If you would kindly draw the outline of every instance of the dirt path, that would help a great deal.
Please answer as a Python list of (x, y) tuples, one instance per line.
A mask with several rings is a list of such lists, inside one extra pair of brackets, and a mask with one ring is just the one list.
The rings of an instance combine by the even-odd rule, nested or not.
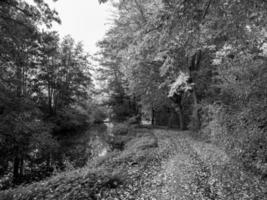
[(214, 145), (193, 140), (186, 132), (169, 131), (161, 130), (154, 130), (155, 135), (159, 138), (159, 147), (158, 152), (167, 147), (169, 148), (169, 156), (161, 161), (161, 168), (151, 180), (155, 184), (151, 184), (150, 188), (144, 188), (141, 195), (138, 199), (178, 200), (215, 200), (219, 199), (226, 200), (230, 200), (234, 199), (241, 200), (262, 200), (267, 199), (266, 192), (266, 183), (260, 182), (257, 178), (242, 171), (242, 169), (234, 163), (231, 160), (223, 151)]

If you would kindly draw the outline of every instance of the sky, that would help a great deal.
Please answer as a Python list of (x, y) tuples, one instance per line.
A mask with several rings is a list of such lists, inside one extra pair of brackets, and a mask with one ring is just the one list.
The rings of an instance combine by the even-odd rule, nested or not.
[(46, 1), (51, 7), (57, 11), (62, 22), (61, 25), (54, 24), (53, 29), (59, 32), (60, 36), (63, 37), (66, 35), (71, 35), (75, 41), (81, 41), (84, 45), (84, 49), (92, 55), (97, 51), (96, 43), (103, 38), (104, 35), (111, 23), (112, 11), (111, 13), (112, 7), (109, 3), (101, 4), (98, 3), (98, 0), (58, 0), (56, 3), (51, 0)]

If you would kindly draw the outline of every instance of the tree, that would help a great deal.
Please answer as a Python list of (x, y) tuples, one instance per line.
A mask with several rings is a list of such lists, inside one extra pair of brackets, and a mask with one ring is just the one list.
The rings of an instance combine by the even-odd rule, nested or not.
[(101, 76), (97, 79), (106, 82), (105, 89), (101, 91), (107, 93), (110, 99), (104, 103), (111, 107), (113, 114), (112, 119), (120, 121), (125, 120), (130, 117), (139, 113), (139, 111), (137, 107), (136, 100), (133, 96), (132, 99), (128, 94), (128, 85), (127, 81), (124, 76), (120, 67), (120, 61), (121, 59), (117, 52), (120, 48), (113, 48), (117, 45), (121, 45), (113, 43), (116, 38), (113, 38), (113, 34), (112, 30), (109, 34), (110, 37), (98, 43), (98, 44), (101, 49), (100, 56), (98, 60), (101, 65), (101, 69), (98, 69), (98, 74)]
[[(91, 94), (93, 86), (91, 78), (89, 56), (83, 49), (82, 43), (76, 42), (68, 35), (61, 42), (57, 33), (50, 31), (53, 22), (60, 22), (56, 12), (50, 9), (48, 5), (42, 0), (35, 0), (30, 3), (23, 0), (5, 0), (0, 2), (0, 120), (0, 175), (12, 173), (13, 177), (13, 183), (17, 184), (32, 178), (34, 167), (40, 171), (45, 170), (47, 174), (51, 173), (51, 165), (53, 161), (53, 154), (59, 151), (60, 147), (58, 140), (61, 135), (81, 131), (90, 124), (89, 114), (93, 114), (89, 107), (92, 99)], [(9, 168), (10, 164), (12, 162), (12, 169)], [(41, 30), (44, 26), (46, 30)]]
[[(146, 95), (145, 89), (151, 88), (144, 80), (151, 80), (150, 71), (154, 71), (162, 77), (158, 84), (152, 81), (148, 81), (152, 87), (172, 85), (176, 83), (182, 73), (189, 75), (188, 83), (192, 85), (192, 89), (185, 95), (176, 96), (180, 91), (174, 92), (178, 110), (182, 110), (180, 102), (188, 101), (191, 114), (191, 126), (196, 130), (201, 129), (201, 116), (202, 104), (205, 102), (212, 103), (218, 101), (220, 90), (217, 86), (218, 82), (216, 75), (218, 72), (217, 66), (213, 65), (214, 61), (218, 60), (218, 55), (227, 50), (227, 52), (222, 55), (234, 60), (236, 55), (245, 53), (250, 54), (259, 55), (265, 40), (263, 35), (266, 30), (265, 26), (266, 18), (266, 3), (263, 1), (214, 1), (210, 0), (204, 1), (198, 1), (194, 0), (190, 1), (174, 1), (170, 0), (166, 1), (146, 1), (139, 0), (135, 1), (118, 1), (116, 5), (118, 10), (118, 18), (114, 20), (114, 25), (112, 29), (113, 36), (108, 35), (106, 36), (115, 38), (110, 41), (119, 57), (118, 63), (124, 76), (128, 83), (130, 94), (134, 94), (137, 90), (140, 96), (145, 97)], [(156, 71), (154, 66), (155, 61), (161, 65), (159, 72)]]
[(2, 107), (1, 118), (1, 123), (2, 127), (1, 132), (2, 141), (5, 141), (5, 145), (9, 147), (9, 153), (7, 160), (13, 157), (13, 170), (14, 180), (16, 183), (23, 170), (24, 154), (28, 149), (29, 142), (31, 137), (31, 133), (35, 131), (30, 126), (35, 123), (38, 115), (37, 107), (29, 105), (33, 103), (31, 98), (32, 92), (31, 88), (32, 74), (36, 69), (35, 59), (38, 55), (38, 50), (40, 35), (41, 35), (37, 25), (43, 24), (50, 28), (52, 21), (59, 21), (56, 12), (51, 10), (45, 2), (39, 1), (32, 5), (24, 1), (10, 0), (6, 0), (0, 2), (0, 20), (1, 34), (0, 45), (1, 53), (0, 57), (1, 69), (1, 87), (2, 85), (1, 95), (5, 103)]
[[(37, 159), (43, 160), (48, 158), (47, 162), (49, 166), (50, 155), (58, 146), (57, 142), (53, 137), (55, 130), (58, 115), (65, 119), (65, 123), (72, 122), (67, 125), (79, 126), (86, 123), (86, 117), (76, 110), (77, 106), (84, 103), (88, 98), (88, 91), (91, 86), (91, 76), (89, 70), (89, 65), (88, 56), (84, 51), (80, 42), (76, 44), (72, 38), (66, 37), (61, 44), (57, 32), (41, 31), (39, 26), (45, 26), (49, 29), (54, 21), (60, 22), (58, 17), (56, 11), (50, 9), (48, 5), (42, 0), (35, 1), (31, 4), (25, 1), (15, 0), (5, 0), (0, 2), (0, 48), (1, 52), (0, 57), (1, 72), (0, 77), (0, 97), (1, 101), (0, 108), (0, 119), (1, 127), (0, 131), (1, 149), (0, 147), (1, 154), (6, 156), (0, 158), (2, 169), (1, 173), (5, 173), (8, 161), (13, 163), (13, 175), (14, 183), (20, 182), (20, 178), (24, 175), (24, 165), (32, 164), (36, 159), (33, 152), (38, 151), (41, 157)], [(67, 118), (73, 121), (66, 121)]]

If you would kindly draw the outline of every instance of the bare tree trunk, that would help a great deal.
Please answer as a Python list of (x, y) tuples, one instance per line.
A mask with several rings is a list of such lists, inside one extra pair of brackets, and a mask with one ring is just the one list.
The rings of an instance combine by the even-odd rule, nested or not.
[[(196, 92), (196, 90), (195, 85), (192, 91), (193, 105), (194, 103), (193, 108), (192, 118), (193, 128), (195, 130), (199, 130), (201, 126), (200, 118), (199, 113), (199, 107), (198, 100)], [(192, 73), (198, 71), (200, 68), (201, 61), (202, 55), (202, 51), (200, 50), (194, 54), (191, 59), (191, 63), (189, 65), (189, 70), (190, 78), (191, 78), (194, 83), (196, 78), (196, 77), (193, 76)]]
[(15, 154), (13, 164), (13, 183), (17, 183), (19, 178), (19, 166), (20, 162), (19, 155), (18, 147), (15, 151)]
[(23, 85), (22, 78), (22, 71), (21, 66), (17, 66), (16, 72), (17, 86), (16, 85), (17, 89), (17, 97), (20, 98), (22, 94), (22, 83)]
[(26, 85), (27, 87), (26, 83), (27, 85), (25, 76), (26, 70), (24, 66), (22, 68), (22, 89), (21, 94), (22, 92), (23, 96), (26, 96)]
[(192, 93), (193, 98), (194, 102), (193, 112), (192, 116), (193, 128), (195, 130), (199, 130), (201, 126), (199, 112), (199, 107), (196, 94), (195, 92), (195, 88)]
[(154, 126), (155, 124), (155, 111), (153, 107), (152, 106), (151, 115), (151, 125)]
[(19, 176), (23, 176), (24, 172), (24, 160), (23, 156), (20, 157), (19, 170)]
[(184, 119), (183, 110), (182, 109), (182, 105), (180, 104), (178, 104), (178, 109), (179, 123), (179, 127), (182, 131), (183, 130), (185, 129), (184, 124), (185, 124)]
[(182, 103), (182, 94), (180, 95), (175, 94), (174, 96), (170, 98), (172, 100), (174, 109), (178, 115), (179, 117), (179, 128), (182, 130), (186, 129), (185, 128), (184, 116), (183, 112)]
[[(17, 81), (16, 85), (16, 89), (18, 101), (19, 112), (21, 112), (21, 105), (22, 89), (23, 80), (22, 79), (22, 68), (20, 62), (17, 63), (16, 72), (16, 77)], [(17, 183), (19, 178), (19, 173), (20, 159), (20, 155), (19, 148), (17, 145), (14, 150), (13, 170), (13, 183)]]
[(48, 105), (49, 113), (51, 116), (53, 112), (52, 103), (52, 94), (51, 89), (52, 91), (50, 83), (48, 83)]
[(172, 127), (172, 123), (174, 115), (175, 114), (171, 111), (170, 110), (170, 115), (168, 119), (168, 128), (171, 128)]
[(50, 152), (47, 156), (46, 163), (47, 168), (50, 168), (51, 166), (51, 154)]

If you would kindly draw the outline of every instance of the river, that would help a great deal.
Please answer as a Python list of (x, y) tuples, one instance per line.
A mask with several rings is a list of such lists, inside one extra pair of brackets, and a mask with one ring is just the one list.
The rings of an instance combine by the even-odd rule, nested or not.
[(60, 140), (60, 151), (56, 154), (54, 158), (56, 164), (65, 168), (71, 168), (69, 169), (76, 168), (84, 166), (93, 159), (97, 157), (104, 156), (110, 151), (110, 148), (107, 142), (106, 142), (108, 138), (112, 137), (112, 132), (113, 124), (109, 122), (101, 124), (95, 125), (82, 133), (69, 135), (61, 138)]

